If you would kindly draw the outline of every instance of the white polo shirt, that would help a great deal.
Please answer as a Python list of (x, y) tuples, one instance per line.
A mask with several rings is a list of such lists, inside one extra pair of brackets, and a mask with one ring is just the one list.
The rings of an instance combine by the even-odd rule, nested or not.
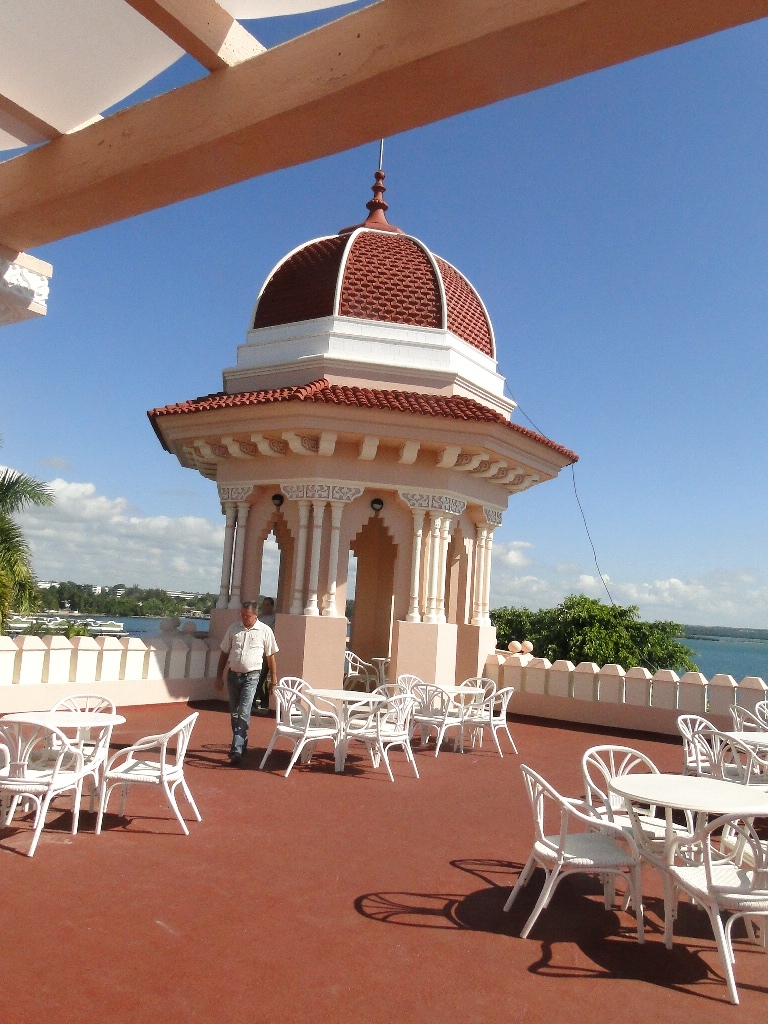
[(261, 669), (263, 658), (277, 653), (278, 649), (272, 629), (258, 620), (249, 629), (240, 622), (235, 622), (230, 626), (221, 643), (220, 648), (224, 653), (229, 653), (229, 664), (232, 670), (238, 674), (257, 671)]

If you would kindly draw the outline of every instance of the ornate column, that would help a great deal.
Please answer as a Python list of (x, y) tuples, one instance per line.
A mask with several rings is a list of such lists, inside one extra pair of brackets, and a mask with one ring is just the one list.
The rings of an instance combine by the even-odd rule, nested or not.
[(412, 509), (414, 524), (411, 574), (410, 601), (406, 621), (411, 622), (420, 622), (421, 618), (419, 610), (419, 593), (421, 574), (422, 536), (425, 513), (422, 509)]
[(339, 617), (336, 602), (337, 577), (340, 534), (340, 529), (344, 505), (344, 501), (331, 501), (331, 530), (326, 594), (323, 602), (322, 615), (330, 617)]
[(481, 624), (485, 626), (490, 626), (491, 622), (489, 614), (490, 591), (491, 559), (493, 540), (493, 533), (496, 526), (488, 525), (487, 530), (485, 545), (484, 570), (483, 574), (482, 589)]
[(293, 597), (290, 611), (290, 615), (301, 615), (303, 610), (303, 589), (308, 529), (309, 517), (311, 502), (301, 498), (298, 502), (299, 510), (299, 533), (294, 571)]
[(430, 535), (428, 580), (424, 622), (434, 623), (438, 622), (437, 613), (437, 591), (439, 574), (440, 556), (441, 515), (439, 511), (430, 511)]
[(241, 582), (246, 532), (246, 525), (251, 505), (244, 501), (237, 501), (237, 529), (236, 533), (232, 579), (231, 595), (228, 607), (232, 609), (240, 608), (241, 596)]
[(230, 587), (236, 515), (236, 503), (231, 501), (224, 501), (223, 505), (226, 521), (220, 587), (220, 594), (216, 605), (217, 609), (227, 609), (229, 601)]
[(320, 556), (321, 552), (323, 519), (326, 500), (312, 500), (313, 519), (308, 596), (307, 604), (304, 609), (304, 614), (308, 616), (319, 616), (317, 593), (318, 589)]
[(473, 586), (473, 611), (471, 625), (480, 626), (484, 624), (483, 613), (483, 588), (485, 580), (485, 548), (488, 531), (488, 524), (477, 524), (476, 529)]
[(451, 519), (448, 515), (442, 517), (439, 548), (439, 560), (435, 610), (436, 622), (446, 623), (445, 606), (445, 586), (447, 555), (450, 536)]

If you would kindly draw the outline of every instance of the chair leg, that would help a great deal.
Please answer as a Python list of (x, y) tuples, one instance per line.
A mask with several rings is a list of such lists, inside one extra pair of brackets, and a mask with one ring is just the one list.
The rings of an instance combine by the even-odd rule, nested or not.
[(508, 912), (522, 887), (526, 884), (535, 865), (535, 857), (532, 851), (524, 867), (503, 908), (503, 912)]
[(417, 778), (420, 777), (413, 752), (409, 741), (407, 739), (403, 744), (404, 749), (406, 753), (406, 756), (411, 764), (412, 767)]
[(389, 761), (388, 754), (386, 746), (382, 743), (381, 749), (381, 753), (391, 781), (394, 782), (394, 778)]
[(181, 814), (175, 798), (175, 786), (169, 786), (166, 780), (163, 780), (163, 788), (168, 803), (175, 815), (185, 835), (190, 835), (187, 826)]
[(185, 796), (198, 822), (202, 821), (202, 818), (194, 800), (184, 777), (182, 775), (180, 782)]
[(110, 794), (114, 786), (108, 788), (106, 778), (103, 778), (100, 788), (100, 793), (99, 808), (95, 832), (96, 836), (100, 834), (102, 826), (102, 822)]
[(632, 870), (628, 880), (628, 890), (631, 891), (633, 907), (635, 912), (638, 941), (641, 945), (645, 942), (644, 927), (644, 910), (642, 896), (642, 863), (638, 863)]
[(739, 1000), (733, 972), (732, 953), (729, 941), (726, 937), (719, 913), (716, 907), (707, 907), (725, 974), (730, 998), (733, 1005), (738, 1005)]
[(82, 795), (83, 780), (80, 778), (74, 789), (72, 813), (73, 818), (71, 831), (73, 835), (77, 834), (79, 822), (79, 814)]
[(31, 845), (27, 855), (29, 858), (33, 857), (43, 828), (45, 823), (45, 818), (52, 798), (52, 794), (46, 794), (45, 798), (41, 801), (39, 811), (37, 822), (35, 828)]
[(545, 881), (542, 891), (530, 916), (520, 934), (520, 938), (526, 938), (533, 927), (542, 910), (548, 906), (555, 889), (560, 880), (564, 876), (558, 873), (557, 869), (553, 869), (549, 874)]
[(275, 731), (272, 736), (261, 762), (259, 766), (259, 770), (263, 769), (266, 762), (274, 747), (277, 737), (277, 731)]
[(303, 751), (305, 744), (305, 740), (303, 739), (297, 741), (291, 758), (285, 774), (286, 779), (291, 771), (299, 756)]
[(502, 725), (510, 741), (513, 751), (518, 754), (517, 748), (513, 738), (509, 730), (508, 724), (506, 722)]
[(497, 730), (492, 726), (491, 726), (492, 737), (499, 756), (503, 758), (503, 751), (498, 737)]
[(672, 949), (673, 945), (673, 924), (676, 911), (676, 893), (674, 884), (668, 874), (664, 873), (662, 876), (662, 880), (664, 892), (664, 942), (667, 949)]

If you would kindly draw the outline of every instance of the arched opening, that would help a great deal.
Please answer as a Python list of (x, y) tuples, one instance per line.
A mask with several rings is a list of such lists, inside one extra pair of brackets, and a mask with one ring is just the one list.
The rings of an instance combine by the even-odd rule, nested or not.
[(357, 569), (354, 596), (355, 604), (350, 636), (350, 648), (367, 662), (373, 657), (387, 657), (390, 653), (392, 626), (394, 577), (397, 548), (379, 516), (373, 516), (363, 527), (352, 542), (351, 550), (357, 561)]

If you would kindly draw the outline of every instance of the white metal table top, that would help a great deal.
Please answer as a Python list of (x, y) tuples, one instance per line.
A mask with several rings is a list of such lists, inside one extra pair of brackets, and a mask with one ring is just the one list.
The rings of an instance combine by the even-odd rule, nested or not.
[(2, 715), (2, 721), (10, 723), (36, 725), (61, 729), (71, 728), (76, 729), (122, 724), (126, 721), (125, 717), (119, 714), (107, 712), (85, 712), (61, 710), (62, 711), (30, 712), (18, 712)]
[(609, 781), (609, 790), (620, 797), (681, 810), (688, 810), (699, 813), (724, 814), (743, 812), (750, 815), (768, 815), (768, 792), (751, 786), (743, 786), (737, 783), (706, 777), (664, 774), (630, 774)]
[(737, 740), (747, 746), (752, 746), (762, 748), (768, 748), (768, 731), (753, 731), (733, 731), (723, 733), (730, 738)]
[(307, 691), (307, 696), (311, 697), (319, 697), (325, 700), (353, 703), (362, 701), (369, 702), (384, 702), (387, 698), (380, 694), (372, 694), (361, 691), (348, 690), (328, 688), (318, 688)]

